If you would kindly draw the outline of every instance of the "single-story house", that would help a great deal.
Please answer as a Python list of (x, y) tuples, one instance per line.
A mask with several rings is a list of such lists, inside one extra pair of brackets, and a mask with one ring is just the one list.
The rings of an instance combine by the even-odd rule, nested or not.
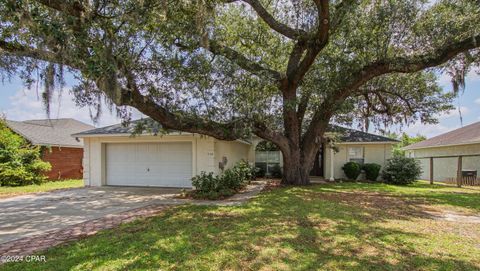
[(421, 178), (426, 180), (445, 181), (449, 179), (456, 178), (459, 164), (459, 158), (461, 155), (461, 170), (480, 171), (480, 121), (443, 134), (442, 134), (420, 142), (404, 147), (406, 157), (414, 158), (420, 161), (423, 172)]
[(46, 119), (18, 121), (6, 120), (6, 124), (11, 130), (24, 138), (33, 145), (42, 146), (42, 151), (41, 155), (43, 160), (50, 163), (52, 167), (50, 171), (46, 174), (49, 179), (78, 179), (82, 178), (83, 174), (82, 162), (83, 158), (83, 142), (72, 137), (71, 134), (93, 129), (95, 127), (73, 119), (68, 118), (66, 119)]
[[(345, 163), (352, 161), (362, 164), (367, 163), (377, 163), (383, 167), (386, 161), (392, 157), (392, 151), (393, 147), (398, 141), (387, 137), (334, 125), (330, 125), (329, 132), (326, 133), (326, 137), (335, 138), (333, 144), (329, 144), (326, 139), (318, 151), (312, 170), (309, 175), (323, 177), (330, 180), (346, 178), (342, 168)], [(262, 168), (267, 172), (276, 165), (283, 166), (282, 156), (280, 151), (265, 151), (256, 149), (254, 159), (256, 166)], [(260, 138), (254, 137), (253, 140), (255, 147), (259, 142), (264, 141)]]
[[(84, 143), (84, 178), (86, 186), (101, 186), (105, 185), (126, 186), (192, 187), (191, 178), (203, 171), (219, 174), (223, 170), (233, 166), (242, 159), (253, 163), (257, 162), (255, 147), (262, 140), (256, 137), (246, 140), (224, 141), (203, 135), (173, 131), (166, 134), (155, 135), (151, 132), (132, 135), (136, 129), (136, 120), (126, 125), (119, 124), (82, 132), (72, 135), (78, 138), (82, 138)], [(340, 140), (336, 145), (337, 153), (325, 143), (319, 151), (315, 165), (317, 169), (316, 174), (331, 179), (344, 177), (341, 167), (348, 161), (353, 161), (369, 163), (377, 163), (383, 166), (385, 162), (392, 154), (392, 147), (397, 141), (384, 137), (341, 127), (336, 127), (332, 133), (341, 133)]]

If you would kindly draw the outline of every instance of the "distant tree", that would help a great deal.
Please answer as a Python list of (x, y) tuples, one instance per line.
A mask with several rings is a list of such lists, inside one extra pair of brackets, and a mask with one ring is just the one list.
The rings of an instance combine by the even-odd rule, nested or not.
[(40, 147), (31, 145), (22, 137), (14, 133), (5, 125), (4, 121), (0, 120), (0, 186), (16, 186), (32, 184), (39, 184), (47, 178), (42, 173), (51, 169), (50, 164), (41, 160), (40, 155)]
[(446, 0), (431, 1), (421, 0), (271, 0), (177, 0), (118, 0), (2, 0), (0, 4), (0, 69), (7, 77), (18, 72), (28, 85), (41, 78), (45, 87), (43, 95), (47, 111), (53, 91), (62, 87), (64, 70), (72, 72), (79, 81), (73, 92), (79, 106), (92, 106), (100, 110), (101, 101), (107, 101), (125, 120), (129, 118), (127, 107), (133, 107), (169, 129), (207, 135), (222, 140), (236, 140), (252, 133), (275, 144), (283, 154), (283, 183), (308, 185), (310, 169), (330, 123), (364, 122), (365, 126), (381, 124), (408, 124), (419, 120), (425, 123), (435, 122), (437, 113), (451, 109), (452, 96), (444, 93), (435, 83), (434, 69), (451, 73), (457, 89), (463, 85), (463, 76), (479, 61), (480, 33), (480, 9), (478, 1)]
[(396, 156), (404, 156), (406, 152), (402, 150), (402, 148), (407, 146), (427, 139), (427, 137), (422, 135), (418, 134), (415, 136), (409, 136), (408, 134), (404, 133), (403, 132), (400, 136), (394, 133), (391, 133), (387, 135), (387, 136), (393, 139), (396, 139), (400, 141), (398, 144), (394, 145), (393, 150), (393, 154)]

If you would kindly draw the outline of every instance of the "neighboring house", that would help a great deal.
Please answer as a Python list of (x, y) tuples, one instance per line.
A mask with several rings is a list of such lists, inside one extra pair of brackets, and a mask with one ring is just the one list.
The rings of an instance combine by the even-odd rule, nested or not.
[[(480, 121), (472, 124), (405, 147), (404, 148), (406, 157), (411, 157), (420, 161), (423, 172), (421, 178), (426, 180), (445, 181), (448, 179), (456, 178), (459, 163), (459, 158), (461, 155), (461, 170), (471, 170), (476, 171), (480, 170)], [(431, 176), (431, 169), (433, 169), (433, 176)]]
[[(135, 131), (137, 121), (132, 121), (126, 127), (120, 124), (91, 130), (76, 134), (75, 137), (83, 138), (84, 144), (84, 178), (86, 186), (101, 186), (106, 185), (131, 186), (188, 187), (192, 187), (191, 178), (203, 171), (219, 174), (225, 169), (232, 167), (240, 160), (246, 160), (253, 164), (256, 160), (255, 146), (262, 140), (255, 137), (251, 140), (222, 141), (203, 135), (173, 131), (167, 134), (158, 135), (154, 132), (132, 135)], [(392, 154), (392, 147), (397, 141), (384, 137), (339, 127), (335, 127), (331, 133), (341, 134), (335, 147), (340, 151), (336, 153), (324, 143), (317, 156), (316, 175), (325, 176), (329, 178), (344, 178), (341, 168), (347, 161), (353, 161), (369, 163), (377, 163), (383, 166), (385, 162)]]
[(41, 120), (34, 120), (18, 121), (6, 120), (6, 125), (13, 131), (23, 137), (33, 145), (37, 145), (42, 147), (42, 160), (51, 163), (52, 169), (47, 174), (48, 179), (59, 179), (82, 178), (83, 172), (82, 166), (83, 152), (83, 142), (70, 135), (91, 129), (95, 127), (73, 119), (43, 119)]

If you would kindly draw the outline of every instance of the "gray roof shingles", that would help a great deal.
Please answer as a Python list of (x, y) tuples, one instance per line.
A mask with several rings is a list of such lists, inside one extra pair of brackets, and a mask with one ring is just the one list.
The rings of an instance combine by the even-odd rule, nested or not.
[(424, 148), (436, 147), (452, 145), (458, 145), (467, 144), (480, 143), (480, 122), (477, 122), (458, 129), (442, 134), (423, 141), (407, 146), (402, 149), (406, 150), (410, 150)]
[(357, 130), (343, 127), (335, 125), (329, 125), (329, 132), (337, 133), (339, 136), (339, 141), (342, 142), (363, 143), (382, 142), (387, 142), (396, 143), (399, 141), (394, 139), (378, 135)]
[[(332, 124), (329, 129), (330, 132), (340, 133), (339, 140), (345, 142), (390, 142), (394, 143), (399, 141), (386, 137), (377, 135), (356, 130), (338, 126)], [(78, 136), (109, 135), (127, 134), (131, 134), (134, 132), (135, 126), (139, 121), (144, 121), (144, 124), (148, 125), (150, 119), (144, 119), (142, 120), (137, 120), (129, 122), (126, 126), (122, 124), (118, 124), (99, 128), (87, 131), (82, 132), (75, 135)], [(157, 129), (161, 129), (161, 125), (157, 124)]]
[(5, 121), (7, 126), (16, 133), (20, 135), (35, 145), (50, 146), (77, 147), (82, 147), (84, 143), (75, 139), (71, 134), (79, 133), (87, 130), (91, 130), (94, 126), (69, 118), (63, 119), (49, 119), (33, 120), (17, 121), (7, 120)]
[[(123, 123), (102, 127), (94, 129), (81, 132), (74, 135), (74, 136), (78, 136), (99, 135), (106, 135), (127, 134), (131, 134), (135, 132), (136, 125), (142, 123), (145, 127), (155, 131), (161, 130), (162, 126), (156, 122), (154, 122), (150, 119), (140, 119), (131, 121), (125, 124)], [(155, 125), (155, 127), (151, 126)]]

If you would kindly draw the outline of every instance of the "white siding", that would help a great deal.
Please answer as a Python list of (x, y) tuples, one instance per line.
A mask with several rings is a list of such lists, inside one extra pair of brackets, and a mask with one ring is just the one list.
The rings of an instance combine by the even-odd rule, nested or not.
[(231, 168), (237, 163), (242, 160), (246, 160), (248, 161), (251, 145), (246, 144), (238, 141), (225, 141), (215, 140), (214, 145), (214, 160), (215, 170), (217, 170), (213, 172), (221, 173), (221, 169), (219, 167), (219, 163), (223, 161), (223, 157), (227, 158), (227, 163), (224, 168), (225, 169)]
[[(430, 180), (430, 161), (429, 157), (434, 157), (433, 176), (434, 181), (444, 181), (448, 178), (455, 178), (457, 174), (457, 169), (458, 157), (443, 157), (446, 156), (471, 155), (480, 154), (480, 144), (471, 144), (467, 145), (450, 146), (440, 147), (436, 147), (412, 150), (406, 150), (406, 157), (413, 157), (420, 161), (423, 172), (420, 179)], [(478, 175), (480, 172), (480, 156), (468, 156), (462, 158), (462, 170), (476, 170)]]
[(84, 149), (83, 156), (82, 164), (83, 168), (83, 175), (84, 185), (86, 186), (90, 186), (90, 140), (89, 138), (85, 138), (83, 141), (84, 146), (83, 151)]
[(85, 138), (84, 145), (84, 179), (85, 185), (98, 186), (106, 185), (105, 148), (106, 144), (111, 143), (170, 142), (191, 142), (192, 146), (192, 175), (197, 175), (202, 171), (219, 173), (218, 163), (223, 156), (227, 156), (228, 162), (227, 167), (233, 166), (238, 161), (242, 159), (248, 159), (251, 146), (247, 144), (236, 141), (219, 141), (207, 136), (186, 134), (182, 135), (148, 136), (138, 136), (134, 137), (126, 136), (92, 137)]
[[(337, 144), (338, 152), (334, 153), (334, 175), (335, 179), (340, 178), (346, 178), (342, 169), (343, 165), (349, 161), (348, 150), (349, 147), (363, 147), (364, 163), (375, 163), (380, 165), (384, 167), (386, 161), (392, 157), (392, 144), (386, 144), (383, 143), (379, 144)], [(325, 166), (324, 177), (329, 179), (330, 175), (331, 150), (328, 146), (325, 149)]]

